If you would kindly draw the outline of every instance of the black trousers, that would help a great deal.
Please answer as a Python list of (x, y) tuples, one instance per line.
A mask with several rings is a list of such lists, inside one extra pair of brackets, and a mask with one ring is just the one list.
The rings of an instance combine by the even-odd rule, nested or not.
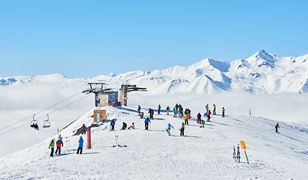
[(185, 125), (188, 125), (188, 119), (185, 119)]
[(181, 129), (180, 132), (180, 136), (184, 136), (184, 129)]
[(149, 124), (147, 123), (145, 123), (145, 130), (149, 130), (148, 129)]
[(51, 148), (51, 151), (50, 156), (53, 157), (54, 152), (54, 148)]
[(56, 151), (55, 152), (56, 156), (58, 154), (61, 154), (61, 147), (57, 147)]
[(78, 147), (77, 152), (77, 154), (82, 154), (83, 147), (82, 149), (82, 147)]

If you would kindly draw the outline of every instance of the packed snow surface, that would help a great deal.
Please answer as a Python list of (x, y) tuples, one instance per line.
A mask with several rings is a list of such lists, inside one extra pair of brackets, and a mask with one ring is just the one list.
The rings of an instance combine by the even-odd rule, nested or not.
[[(161, 115), (155, 115), (155, 119), (151, 122), (149, 131), (144, 130), (144, 120), (139, 118), (137, 113), (131, 108), (126, 107), (118, 109), (107, 107), (108, 117), (117, 119), (115, 131), (109, 131), (109, 121), (97, 128), (92, 128), (92, 149), (88, 150), (85, 147), (83, 155), (77, 155), (76, 152), (79, 136), (72, 136), (73, 132), (84, 123), (89, 124), (92, 120), (91, 116), (92, 110), (87, 113), (60, 133), (64, 140), (63, 154), (59, 156), (49, 157), (48, 145), (51, 138), (35, 145), (0, 159), (2, 163), (0, 165), (1, 172), (0, 179), (85, 179), (89, 178), (108, 179), (293, 179), (306, 179), (308, 175), (307, 169), (308, 165), (308, 129), (302, 129), (281, 122), (280, 134), (274, 132), (275, 121), (251, 116), (228, 116), (223, 118), (219, 115), (213, 117), (211, 122), (206, 122), (205, 129), (195, 122), (195, 116), (186, 127), (184, 138), (179, 136), (179, 129), (183, 119), (175, 118), (165, 112)], [(247, 164), (243, 151), (241, 151), (241, 163), (235, 162), (232, 157), (233, 146), (237, 146), (240, 140), (245, 140), (247, 144), (247, 152), (250, 164)], [(130, 125), (133, 121), (136, 125), (136, 129), (130, 130), (120, 130), (123, 121)], [(170, 131), (172, 135), (168, 136), (165, 130), (169, 122), (176, 127)], [(123, 147), (115, 147), (115, 135), (119, 136), (118, 144)]]

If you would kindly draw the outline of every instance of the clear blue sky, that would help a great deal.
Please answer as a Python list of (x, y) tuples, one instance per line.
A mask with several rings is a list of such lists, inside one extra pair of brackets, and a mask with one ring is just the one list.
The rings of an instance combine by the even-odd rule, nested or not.
[(282, 55), (302, 55), (308, 53), (308, 1), (302, 0), (285, 0), (281, 1), (259, 0), (174, 0), (139, 0), (122, 1), (112, 0), (106, 1), (64, 0), (58, 1), (9, 0), (0, 2), (0, 74), (5, 76), (12, 75), (62, 73), (68, 76), (90, 76), (100, 74), (119, 73), (139, 69), (144, 71), (176, 65), (188, 65), (207, 57), (225, 61), (246, 57), (257, 51), (264, 49), (272, 53)]

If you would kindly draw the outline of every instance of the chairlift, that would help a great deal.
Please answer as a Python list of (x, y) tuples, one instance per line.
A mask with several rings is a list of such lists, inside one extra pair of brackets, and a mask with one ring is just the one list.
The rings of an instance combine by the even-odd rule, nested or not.
[(33, 129), (39, 130), (38, 122), (35, 118), (35, 114), (33, 114), (33, 118), (30, 124), (30, 127), (35, 128)]
[(47, 113), (47, 119), (44, 120), (43, 124), (43, 128), (48, 128), (52, 125), (51, 124), (49, 120), (49, 116)]

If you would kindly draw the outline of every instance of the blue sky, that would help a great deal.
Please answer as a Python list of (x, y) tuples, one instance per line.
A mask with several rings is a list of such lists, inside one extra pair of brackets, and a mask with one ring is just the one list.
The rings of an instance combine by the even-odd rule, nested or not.
[(183, 0), (123, 1), (97, 1), (91, 0), (87, 1), (75, 0), (55, 1), (11, 0), (9, 1), (0, 1), (0, 62), (2, 76), (34, 74), (62, 73), (68, 76), (91, 76), (100, 74), (119, 73), (139, 69), (144, 71), (176, 65), (188, 65), (207, 57), (225, 61), (246, 57), (257, 51), (264, 49), (272, 53), (282, 55), (302, 55), (308, 53), (308, 2), (303, 0), (289, 0), (281, 1), (257, 0), (253, 1), (241, 0), (195, 0), (187, 1)]

